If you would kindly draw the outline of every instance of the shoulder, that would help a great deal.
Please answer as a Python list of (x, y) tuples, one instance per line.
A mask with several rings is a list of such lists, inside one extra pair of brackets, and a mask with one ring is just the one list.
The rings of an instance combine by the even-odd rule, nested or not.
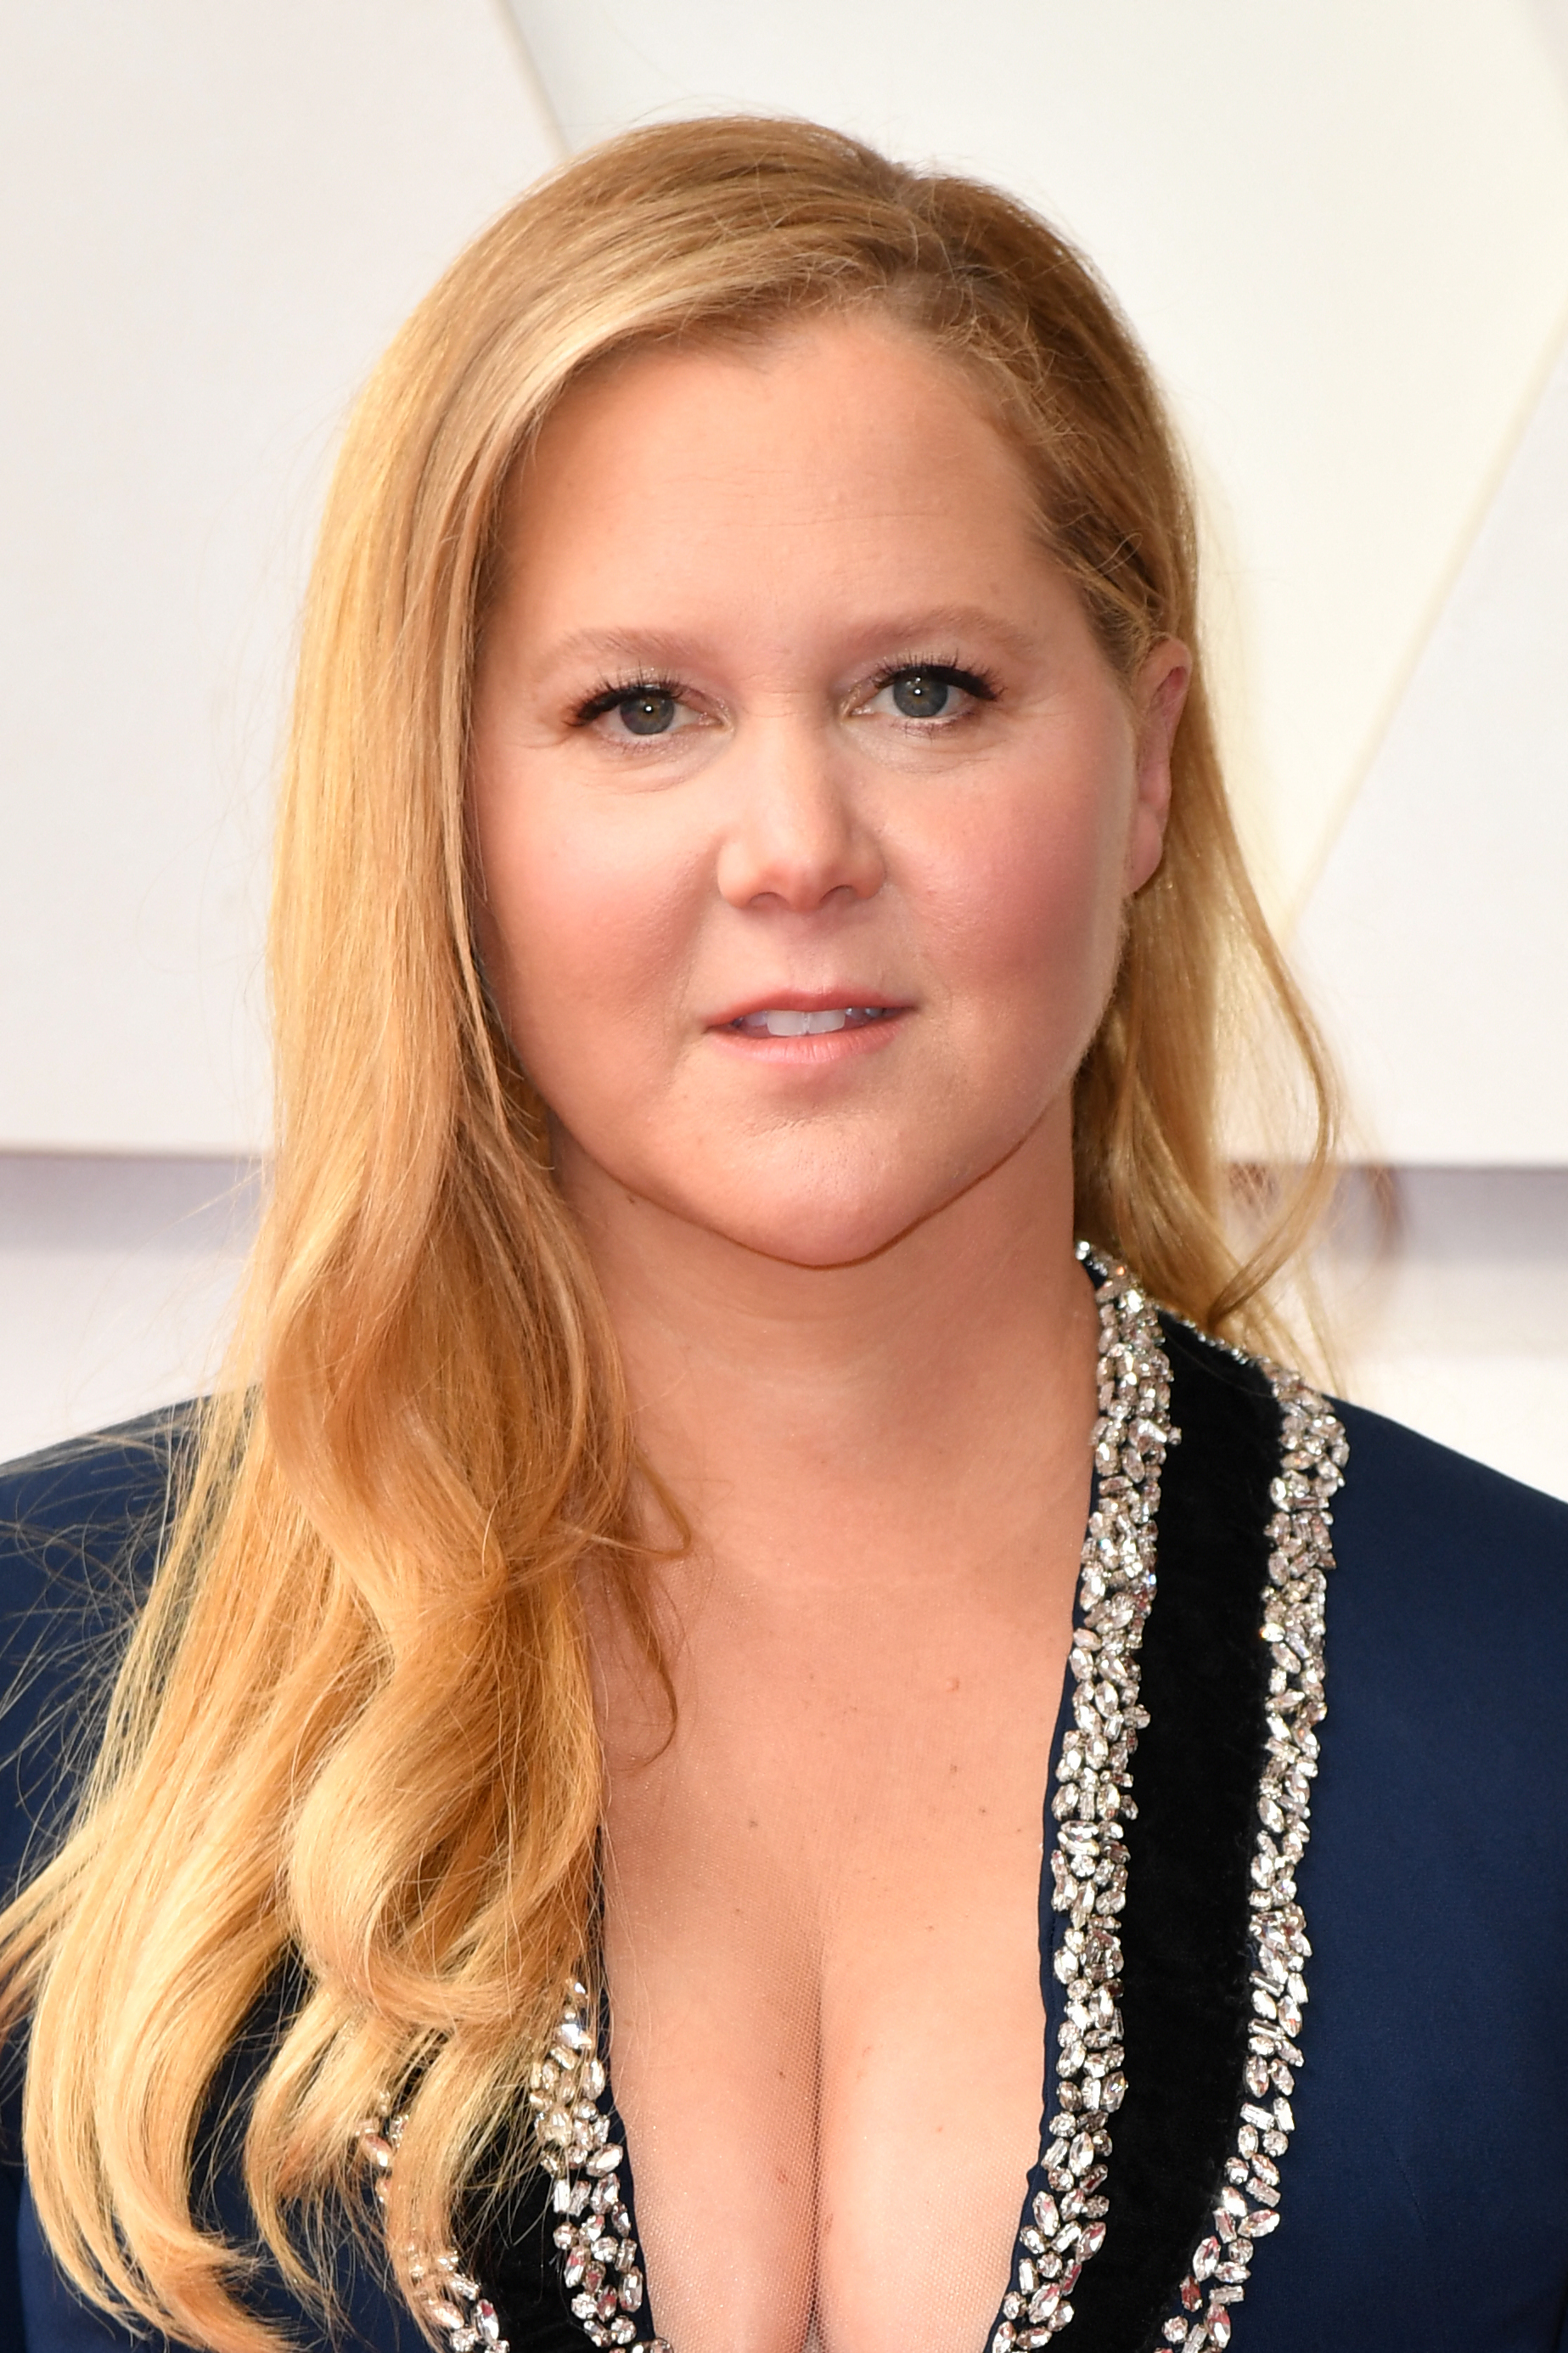
[(1335, 1405), (1350, 1442), (1344, 1487), (1333, 1504), (1334, 1572), (1329, 1595), (1331, 1735), (1325, 1741), (1325, 1778), (1335, 1763), (1357, 1780), (1387, 1834), (1394, 1831), (1394, 1808), (1405, 1807), (1404, 1848), (1427, 1835), (1480, 1844), (1504, 1876), (1534, 1875), (1537, 1894), (1555, 1906), (1554, 1932), (1568, 1931), (1568, 1888), (1560, 1824), (1568, 1807), (1568, 1745), (1560, 1736), (1563, 1692), (1568, 1685), (1568, 1506), (1362, 1408)]
[(1355, 1577), (1387, 1583), (1410, 1598), (1454, 1604), (1500, 1603), (1500, 1580), (1509, 1580), (1509, 1606), (1568, 1609), (1568, 1504), (1365, 1409), (1333, 1401), (1350, 1444), (1350, 1468), (1334, 1515), (1337, 1558)]
[(197, 1408), (187, 1403), (58, 1446), (0, 1467), (0, 1895), (9, 1894), (41, 1836), (46, 1835), (96, 1733), (110, 1682), (156, 1564), (196, 1430)]

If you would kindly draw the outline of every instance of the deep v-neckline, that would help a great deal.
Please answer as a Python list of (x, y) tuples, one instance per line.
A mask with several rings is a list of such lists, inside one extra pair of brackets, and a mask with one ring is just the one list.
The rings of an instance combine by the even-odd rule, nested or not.
[[(1169, 1455), (1159, 1514), (1159, 1603), (1144, 1624), (1141, 1680), (1147, 1717), (1137, 1752), (1137, 1812), (1127, 1819), (1128, 1883), (1119, 1922), (1127, 2091), (1115, 2117), (1112, 2226), (1073, 2291), (1073, 2346), (1083, 2353), (1141, 2353), (1159, 2341), (1225, 2346), (1251, 2256), (1278, 2217), (1277, 2165), (1289, 2130), (1300, 1964), (1270, 1927), (1266, 1947), (1254, 1934), (1274, 1903), (1300, 1947), (1291, 1861), (1257, 1824), (1285, 1803), (1297, 1854), (1305, 1843), (1305, 1797), (1280, 1789), (1279, 1774), (1310, 1775), (1321, 1701), (1321, 1568), (1330, 1562), (1325, 1503), (1339, 1481), (1343, 1433), (1305, 1387), (1163, 1317), (1160, 1340), (1171, 1366), (1181, 1444)], [(563, 2228), (559, 2186), (536, 2174), (534, 2191), (488, 2235), (488, 2269), (517, 2353), (580, 2353), (586, 2337), (552, 2237)], [(1049, 2178), (1044, 2148), (1025, 2187), (1009, 2286), (990, 2334), (991, 2353), (1030, 2353), (1053, 2332), (1029, 2326), (1029, 2237)], [(1050, 2117), (1067, 1992), (1058, 1970), (1068, 1924), (1042, 1873), (1039, 1939), (1045, 2028), (1044, 2113)], [(626, 2238), (637, 2243), (632, 2156), (605, 2077), (602, 2146), (614, 2151)], [(1064, 1683), (1052, 1745), (1046, 1811), (1047, 1858), (1071, 1702)], [(1296, 1623), (1311, 1610), (1300, 1599), (1262, 1608), (1272, 1574), (1290, 1599), (1317, 1578), (1316, 1653)], [(647, 2343), (654, 2317), (645, 2291), (635, 2324), (606, 2341)], [(1295, 1652), (1270, 1617), (1290, 1614)]]
[[(994, 2345), (1003, 2324), (1005, 2305), (1014, 2287), (1020, 2238), (1033, 2224), (1033, 2207), (1044, 2189), (1056, 2072), (1055, 2054), (1060, 2038), (1064, 1990), (1051, 1966), (1067, 1917), (1052, 1911), (1052, 1860), (1058, 1829), (1051, 1810), (1064, 1745), (1074, 1725), (1072, 1654), (1085, 1620), (1086, 1602), (1082, 1571), (1100, 1508), (1102, 1463), (1091, 1460), (1089, 1493), (1083, 1534), (1078, 1550), (1079, 1571), (1074, 1577), (1068, 1654), (1062, 1672), (1040, 1806), (1042, 1827), (1040, 1863), (1036, 1883), (1037, 1948), (1042, 1999), (1042, 2095), (1035, 2157), (1026, 2175), (1019, 2219), (1009, 2243), (1006, 2277), (986, 2332), (975, 2350)], [(631, 2138), (615, 2096), (613, 2078), (614, 2015), (607, 1978), (601, 1969), (595, 1998), (594, 2043), (605, 2076), (601, 2103), (610, 2128), (607, 2145), (620, 2153), (617, 2168), (628, 2237), (639, 2251), (645, 2243), (637, 2218), (634, 2154)], [(654, 2284), (639, 2268), (640, 2306), (647, 2332), (658, 2332)], [(596, 1895), (596, 1925), (602, 1951), (603, 1873)], [(652, 2345), (668, 2353), (668, 2340), (653, 2333)], [(815, 2306), (805, 2351), (815, 2337)]]
[[(1013, 2282), (1016, 2237), (1030, 2224), (1032, 2203), (1043, 2187), (1048, 2126), (1053, 2109), (1054, 2052), (1060, 2029), (1064, 1992), (1051, 1968), (1057, 1935), (1066, 1925), (1065, 1916), (1053, 1914), (1051, 1861), (1056, 1837), (1051, 1805), (1064, 1739), (1073, 1724), (1071, 1670), (1064, 1664), (1041, 1810), (1043, 1828), (1040, 1865), (1037, 1882), (1037, 1946), (1042, 1997), (1043, 2082), (1041, 2116), (1035, 2161), (1028, 2172), (1018, 2225), (1009, 2247), (1007, 2281), (981, 2346), (991, 2347), (1002, 2323), (1002, 2307)], [(597, 2000), (595, 2042), (605, 2069), (605, 2112), (609, 2121), (609, 2143), (619, 2150), (622, 2201), (629, 2224), (628, 2235), (639, 2249), (645, 2243), (637, 2218), (634, 2154), (631, 2138), (615, 2096), (611, 2063), (614, 2045), (613, 2010), (607, 1984), (602, 1981)], [(644, 2301), (649, 2329), (658, 2329), (652, 2281), (645, 2284)], [(1072, 1623), (1075, 1635), (1083, 1622), (1082, 1592), (1075, 1579)], [(1098, 1472), (1092, 1474), (1088, 1522), (1092, 1523), (1099, 1493)], [(804, 2353), (809, 2353), (816, 2340), (814, 2316)], [(667, 2348), (668, 2341), (655, 2336), (654, 2345)]]

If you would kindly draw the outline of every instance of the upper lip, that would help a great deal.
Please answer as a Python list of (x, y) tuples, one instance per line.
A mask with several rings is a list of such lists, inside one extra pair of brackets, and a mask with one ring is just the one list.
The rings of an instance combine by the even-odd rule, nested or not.
[(769, 993), (753, 994), (712, 1016), (706, 1027), (723, 1028), (750, 1016), (773, 1010), (814, 1012), (860, 1008), (908, 1009), (908, 999), (894, 997), (883, 990), (847, 983), (842, 987), (814, 990), (781, 988)]

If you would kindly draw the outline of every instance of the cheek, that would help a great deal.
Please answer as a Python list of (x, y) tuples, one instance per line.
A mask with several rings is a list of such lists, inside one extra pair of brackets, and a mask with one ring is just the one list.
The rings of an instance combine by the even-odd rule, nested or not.
[(1037, 1024), (1044, 1015), (1055, 1043), (1070, 1031), (1075, 1053), (1088, 1043), (1112, 980), (1121, 926), (1121, 838), (1115, 819), (1119, 798), (1101, 775), (1073, 789), (1042, 794), (1034, 779), (1018, 781), (983, 809), (931, 859), (930, 903), (933, 922), (948, 939), (955, 984)]
[(563, 809), (541, 781), (519, 778), (478, 796), (477, 829), (485, 891), (476, 923), (488, 973), (517, 1052), (546, 1099), (564, 1115), (561, 1092), (592, 1079), (598, 1062), (618, 1060), (637, 1035), (658, 1028), (678, 995), (671, 986), (687, 962), (691, 902), (702, 886), (694, 862), (656, 851), (648, 826), (628, 811)]

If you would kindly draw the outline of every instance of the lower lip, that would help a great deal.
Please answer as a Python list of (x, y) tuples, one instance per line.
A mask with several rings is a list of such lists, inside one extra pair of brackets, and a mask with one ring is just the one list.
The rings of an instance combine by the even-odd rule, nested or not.
[(835, 1065), (880, 1050), (893, 1040), (906, 1017), (906, 1008), (894, 1008), (879, 1020), (825, 1033), (779, 1037), (744, 1032), (725, 1025), (707, 1031), (709, 1039), (751, 1060), (807, 1068)]

